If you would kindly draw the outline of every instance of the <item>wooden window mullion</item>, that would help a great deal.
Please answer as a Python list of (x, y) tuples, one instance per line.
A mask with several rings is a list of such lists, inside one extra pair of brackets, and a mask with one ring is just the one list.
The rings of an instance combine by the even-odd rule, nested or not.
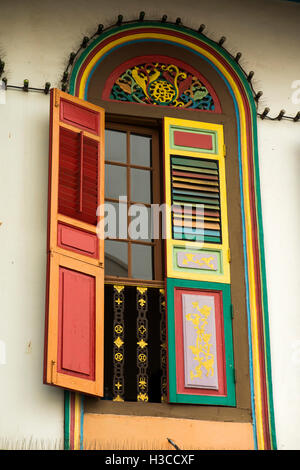
[[(135, 204), (142, 204), (146, 207), (151, 208), (151, 204), (150, 203), (146, 203), (139, 201), (131, 201)], [(118, 203), (119, 201), (118, 199), (112, 198), (107, 197), (106, 199), (105, 197), (105, 201)]]
[[(146, 170), (153, 171), (153, 166), (145, 166), (133, 164), (130, 164), (131, 168), (136, 169)], [(128, 164), (127, 163), (114, 161), (106, 160), (105, 163), (108, 164), (112, 165), (117, 166), (127, 167)]]
[[(151, 165), (153, 169), (151, 176), (152, 180), (152, 204), (161, 204), (161, 187), (159, 161), (159, 140), (157, 132), (153, 132), (152, 137), (152, 143), (151, 154), (152, 160)], [(162, 255), (162, 241), (160, 235), (159, 239), (153, 240), (154, 244), (153, 255), (153, 260), (154, 278), (160, 280), (163, 278)], [(160, 234), (162, 234), (162, 229)]]

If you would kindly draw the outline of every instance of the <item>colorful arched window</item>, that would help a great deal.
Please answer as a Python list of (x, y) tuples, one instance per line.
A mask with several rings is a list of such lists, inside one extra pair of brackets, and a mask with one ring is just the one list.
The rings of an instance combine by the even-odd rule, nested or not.
[[(258, 439), (265, 443), (271, 439), (268, 379), (269, 365), (264, 352), (268, 349), (266, 305), (258, 173), (255, 143), (255, 109), (250, 89), (238, 66), (223, 49), (201, 36), (177, 27), (138, 23), (111, 29), (94, 41), (82, 54), (74, 65), (69, 86), (69, 94), (52, 90), (52, 142), (50, 176), (47, 344), (45, 366), (45, 382), (69, 389), (105, 398), (105, 404), (92, 401), (88, 408), (104, 406), (108, 413), (115, 401), (156, 402), (161, 416), (172, 416), (172, 404), (200, 404), (206, 407), (178, 407), (176, 416), (204, 419), (218, 416), (223, 420), (250, 421), (254, 412)], [(105, 201), (117, 210), (117, 220), (126, 219), (126, 230), (120, 226), (104, 241), (98, 238), (99, 231), (97, 207)], [(153, 204), (166, 206), (158, 238), (148, 232), (139, 237), (130, 228), (138, 228), (137, 205), (143, 206), (145, 220), (150, 220)]]

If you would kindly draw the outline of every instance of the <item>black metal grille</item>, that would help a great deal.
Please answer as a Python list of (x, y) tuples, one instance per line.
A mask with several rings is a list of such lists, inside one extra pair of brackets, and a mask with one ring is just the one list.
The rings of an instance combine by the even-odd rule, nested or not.
[(166, 400), (166, 335), (164, 290), (158, 288), (137, 286), (110, 285), (105, 286), (105, 392), (104, 400), (125, 401), (160, 402)]

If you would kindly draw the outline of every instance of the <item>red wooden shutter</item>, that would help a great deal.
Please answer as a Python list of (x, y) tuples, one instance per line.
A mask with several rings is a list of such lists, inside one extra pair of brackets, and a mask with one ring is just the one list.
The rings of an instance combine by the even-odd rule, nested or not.
[(98, 396), (103, 396), (103, 343), (104, 303), (104, 241), (97, 237), (97, 207), (104, 202), (104, 110), (96, 106), (55, 89), (51, 89), (50, 149), (48, 217), (46, 320), (44, 382), (49, 384)]

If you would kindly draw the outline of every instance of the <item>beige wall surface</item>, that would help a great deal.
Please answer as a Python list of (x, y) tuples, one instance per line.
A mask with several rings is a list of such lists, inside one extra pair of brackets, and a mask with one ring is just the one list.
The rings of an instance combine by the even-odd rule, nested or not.
[[(42, 385), (45, 270), (49, 95), (8, 90), (6, 94), (6, 104), (0, 104), (0, 222), (1, 257), (0, 262), (0, 418), (0, 438), (17, 439), (36, 437), (51, 439), (63, 437), (63, 391)], [(264, 91), (259, 109), (269, 106), (275, 116), (283, 107), (290, 116), (300, 110), (300, 95), (294, 87), (300, 79), (299, 37), (300, 4), (278, 0), (216, 0), (204, 1), (154, 0), (150, 3), (142, 0), (123, 2), (119, 0), (50, 0), (25, 2), (21, 0), (0, 3), (0, 58), (6, 62), (5, 73), (9, 84), (21, 85), (26, 77), (33, 87), (43, 87), (46, 81), (57, 87), (71, 51), (76, 51), (84, 35), (93, 35), (99, 22), (106, 26), (116, 22), (117, 14), (124, 14), (124, 20), (136, 19), (140, 11), (144, 10), (148, 19), (157, 19), (166, 13), (171, 21), (180, 16), (184, 25), (196, 28), (202, 23), (207, 24), (207, 36), (217, 40), (224, 35), (227, 39), (225, 44), (230, 53), (243, 52), (241, 63), (247, 72), (255, 70), (253, 82), (256, 90)], [(270, 316), (270, 327), (276, 427), (279, 449), (300, 448), (298, 425), (300, 418), (300, 324), (299, 315), (300, 293), (299, 285), (300, 191), (300, 123), (262, 121), (258, 119), (258, 135), (267, 278)]]
[(252, 425), (248, 423), (217, 422), (155, 417), (104, 415), (86, 413), (84, 419), (84, 437), (83, 448), (89, 450), (95, 449), (102, 450), (112, 449), (151, 450), (175, 450), (168, 438), (182, 450), (254, 450)]

